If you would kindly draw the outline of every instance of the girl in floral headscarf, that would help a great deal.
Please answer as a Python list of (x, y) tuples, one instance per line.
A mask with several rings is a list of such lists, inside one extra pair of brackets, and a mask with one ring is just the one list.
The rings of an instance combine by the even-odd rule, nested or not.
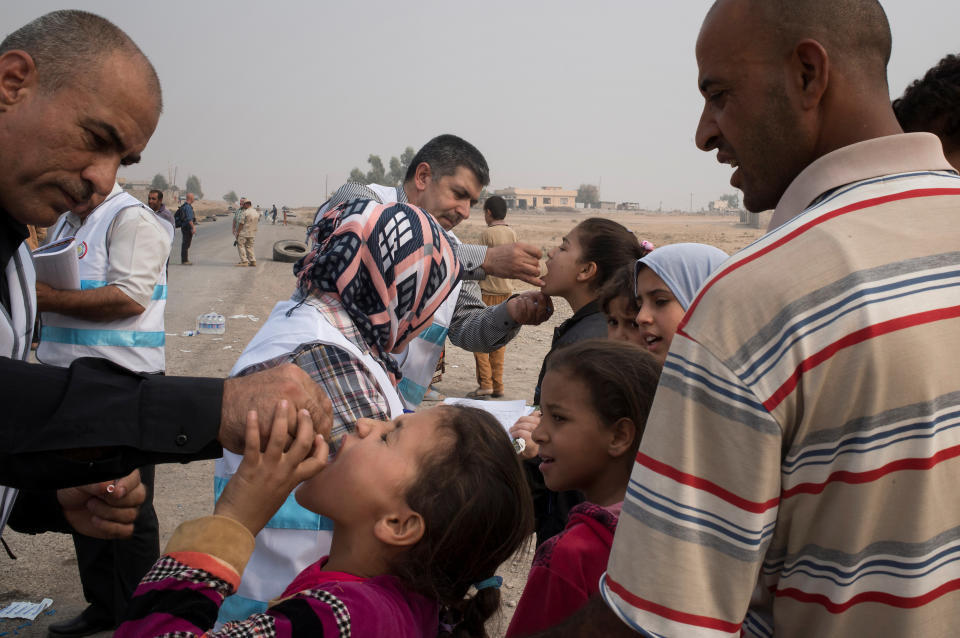
[[(444, 233), (432, 217), (412, 205), (396, 203), (383, 205), (369, 200), (355, 200), (327, 212), (310, 231), (315, 248), (294, 266), (298, 287), (292, 299), (277, 304), (266, 323), (248, 345), (230, 374), (241, 375), (290, 362), (300, 366), (325, 390), (333, 406), (332, 450), (343, 435), (354, 432), (360, 418), (388, 420), (403, 412), (396, 385), (401, 373), (391, 354), (402, 350), (412, 338), (431, 324), (433, 314), (454, 289), (460, 277), (460, 266)], [(301, 570), (329, 551), (333, 522), (303, 508), (291, 496), (256, 538), (256, 547), (236, 595), (225, 600), (219, 621), (241, 619), (266, 609), (268, 600), (279, 595)], [(227, 452), (217, 463), (215, 485), (217, 499), (243, 457)]]

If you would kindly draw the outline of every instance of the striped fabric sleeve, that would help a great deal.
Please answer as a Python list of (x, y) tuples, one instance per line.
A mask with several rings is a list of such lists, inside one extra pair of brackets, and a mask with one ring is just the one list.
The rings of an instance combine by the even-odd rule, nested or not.
[(226, 623), (218, 631), (210, 631), (215, 625), (219, 609), (225, 598), (235, 592), (246, 561), (253, 546), (253, 536), (236, 521), (220, 516), (208, 516), (181, 524), (174, 533), (164, 555), (155, 564), (143, 579), (134, 593), (126, 613), (127, 619), (118, 628), (114, 635), (119, 638), (139, 638), (145, 636), (174, 636), (178, 638), (206, 637), (213, 638), (249, 638), (253, 636), (269, 636), (277, 638), (290, 638), (295, 635), (309, 635), (321, 638), (325, 635), (343, 635), (338, 630), (346, 613), (337, 599), (322, 592), (310, 592), (290, 598), (263, 614), (256, 614), (240, 621)]
[(462, 279), (467, 280), (478, 281), (482, 280), (486, 277), (486, 273), (482, 266), (488, 247), (481, 245), (460, 244), (454, 245), (454, 251), (463, 268), (462, 273)]
[(513, 320), (507, 309), (506, 303), (488, 307), (483, 303), (481, 291), (478, 283), (474, 281), (463, 281), (457, 301), (449, 332), (449, 339), (456, 346), (472, 352), (489, 352), (507, 344), (519, 331), (520, 325)]
[(630, 480), (606, 573), (601, 582), (601, 593), (610, 607), (631, 627), (657, 635), (711, 637), (740, 635), (764, 556), (775, 527), (779, 503), (782, 430), (751, 391), (709, 350), (678, 332), (673, 341)]

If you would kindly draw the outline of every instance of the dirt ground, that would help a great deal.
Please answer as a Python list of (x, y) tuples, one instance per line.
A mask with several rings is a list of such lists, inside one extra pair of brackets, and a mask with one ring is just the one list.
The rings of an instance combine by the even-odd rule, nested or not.
[[(179, 266), (179, 232), (175, 241), (169, 273), (169, 295), (166, 313), (167, 374), (186, 376), (226, 376), (242, 350), (265, 320), (276, 301), (289, 297), (294, 282), (290, 264), (271, 261), (273, 243), (280, 239), (300, 239), (313, 209), (297, 209), (289, 227), (261, 223), (255, 246), (258, 268), (234, 268), (237, 258), (230, 233), (230, 217), (220, 217), (201, 223), (190, 254), (194, 267)], [(48, 624), (69, 619), (85, 608), (70, 536), (51, 533), (33, 537), (7, 531), (3, 536), (19, 559), (14, 561), (0, 554), (0, 607), (14, 600), (38, 601), (46, 596), (54, 600), (52, 609), (33, 623), (20, 620), (0, 620), (0, 636), (45, 636)], [(738, 225), (736, 217), (678, 216), (608, 211), (600, 215), (616, 220), (657, 245), (681, 242), (707, 242), (732, 254), (762, 235), (762, 231)], [(155, 501), (161, 528), (161, 549), (179, 522), (212, 512), (213, 461), (158, 467)], [(554, 328), (572, 313), (564, 300), (555, 300), (555, 314), (538, 327), (525, 327), (507, 349), (505, 368), (505, 399), (531, 399), (543, 356), (548, 352)], [(507, 219), (521, 239), (548, 250), (587, 215), (582, 212), (524, 212), (511, 212)], [(462, 396), (476, 387), (474, 355), (447, 344), (447, 372), (436, 388), (447, 396)], [(532, 553), (530, 549), (504, 564), (499, 573), (505, 578), (503, 615), (490, 626), (492, 635), (502, 635), (522, 591)], [(225, 335), (181, 336), (183, 331), (194, 328), (196, 316), (212, 309), (228, 317)], [(475, 241), (483, 227), (482, 213), (475, 210), (470, 218), (455, 230), (461, 241)], [(517, 290), (530, 288), (518, 283)], [(214, 211), (217, 205), (202, 209)]]

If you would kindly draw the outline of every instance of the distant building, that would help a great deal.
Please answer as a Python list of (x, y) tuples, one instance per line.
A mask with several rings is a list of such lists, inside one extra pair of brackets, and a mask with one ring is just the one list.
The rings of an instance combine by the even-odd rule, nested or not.
[(117, 181), (121, 186), (124, 189), (128, 191), (141, 190), (147, 190), (150, 188), (152, 181), (145, 181), (131, 180), (118, 176)]
[(577, 195), (577, 190), (566, 190), (559, 187), (545, 186), (538, 189), (524, 189), (512, 187), (496, 190), (495, 194), (504, 198), (508, 209), (518, 209), (523, 210), (528, 209), (554, 207), (565, 207), (574, 208)]
[(708, 209), (711, 211), (726, 211), (730, 207), (728, 201), (723, 199), (718, 199), (708, 203)]
[(595, 207), (595, 208), (607, 210), (617, 210), (617, 203), (614, 201), (600, 201)]
[(617, 211), (618, 210), (637, 211), (641, 210), (639, 202), (622, 202), (616, 206)]

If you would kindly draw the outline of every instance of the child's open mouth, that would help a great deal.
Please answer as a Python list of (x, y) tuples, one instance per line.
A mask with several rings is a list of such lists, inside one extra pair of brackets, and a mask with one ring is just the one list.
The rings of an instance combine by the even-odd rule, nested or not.
[(556, 460), (551, 457), (540, 454), (541, 462), (539, 468), (542, 473), (545, 468), (553, 464)]

